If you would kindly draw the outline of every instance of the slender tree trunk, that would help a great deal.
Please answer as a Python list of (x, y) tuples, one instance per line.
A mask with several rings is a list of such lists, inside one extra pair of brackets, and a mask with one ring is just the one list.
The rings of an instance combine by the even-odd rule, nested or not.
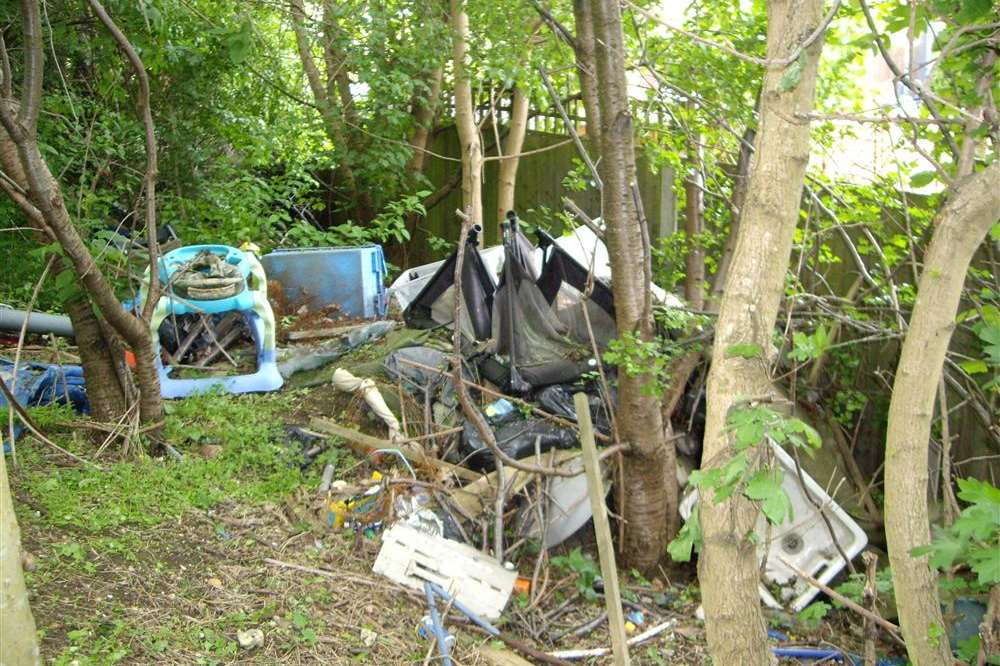
[[(633, 140), (633, 129), (624, 70), (624, 50), (620, 10), (617, 0), (597, 0), (593, 3), (594, 39), (600, 98), (602, 160), (599, 168), (603, 184), (602, 199), (609, 247), (618, 334), (636, 333), (643, 340), (652, 340), (653, 322), (648, 305), (650, 258), (647, 237), (642, 228), (633, 197), (636, 170)], [(628, 489), (623, 513), (627, 526), (622, 550), (626, 564), (646, 573), (652, 572), (666, 551), (666, 454), (658, 400), (643, 389), (654, 379), (648, 375), (630, 376), (623, 371), (619, 376), (619, 403), (617, 419), (621, 441), (632, 446), (624, 461), (624, 485)]]
[(595, 42), (593, 19), (593, 0), (573, 0), (576, 37), (575, 59), (586, 119), (586, 134), (592, 153), (591, 157), (596, 160), (596, 153), (601, 147), (601, 119), (597, 80), (597, 68), (595, 58)]
[(407, 172), (413, 177), (423, 173), (424, 165), (426, 161), (426, 150), (436, 114), (443, 83), (443, 68), (439, 67), (430, 74), (428, 81), (430, 89), (426, 99), (418, 99), (414, 101), (413, 108), (414, 128), (409, 141), (413, 151), (407, 166)]
[(702, 231), (703, 205), (702, 175), (703, 152), (700, 133), (695, 132), (688, 140), (689, 175), (685, 182), (685, 231), (688, 243), (686, 263), (685, 298), (692, 309), (701, 311), (704, 307), (705, 262), (704, 250), (700, 247), (698, 238)]
[[(109, 345), (94, 310), (93, 304), (84, 292), (70, 297), (62, 304), (72, 323), (88, 390), (88, 400), (94, 418), (101, 421), (115, 421), (125, 412), (126, 397), (115, 373), (116, 360), (112, 354), (113, 346)], [(27, 191), (29, 186), (17, 153), (17, 148), (5, 130), (0, 127), (0, 166), (11, 181), (6, 183), (7, 187), (15, 186), (22, 191)], [(18, 204), (24, 210), (27, 221), (36, 231), (36, 236), (40, 244), (50, 243), (56, 239), (49, 234), (46, 223), (38, 210), (23, 196)], [(56, 275), (67, 268), (66, 262), (58, 257), (54, 266)]]
[(723, 251), (718, 263), (718, 267), (713, 279), (712, 291), (706, 306), (710, 312), (718, 312), (719, 301), (723, 293), (737, 238), (739, 234), (739, 226), (745, 201), (750, 168), (753, 153), (752, 146), (756, 139), (756, 129), (750, 126), (744, 131), (737, 161), (730, 205), (730, 229), (723, 246)]
[(90, 301), (84, 295), (65, 301), (63, 305), (73, 325), (76, 342), (81, 359), (87, 391), (87, 397), (92, 417), (100, 422), (115, 422), (126, 410), (126, 397), (118, 377), (112, 350), (105, 337)]
[[(772, 338), (790, 256), (809, 152), (809, 123), (797, 117), (813, 109), (816, 74), (822, 39), (807, 48), (793, 66), (798, 70), (798, 76), (789, 75), (787, 69), (770, 69), (765, 76), (759, 133), (741, 223), (717, 323), (707, 390), (707, 417), (702, 468), (720, 467), (731, 455), (725, 423), (731, 409), (740, 397), (768, 395), (774, 392), (766, 368), (773, 355)], [(709, 492), (704, 492), (699, 507), (704, 542), (698, 565), (709, 647), (714, 663), (752, 665), (773, 663), (758, 595), (758, 569), (755, 543), (749, 538), (757, 516), (756, 508), (738, 493), (727, 501), (715, 503)], [(774, 60), (787, 56), (821, 23), (822, 0), (772, 0), (768, 5), (767, 58)], [(726, 352), (736, 344), (755, 345), (761, 350), (761, 357), (747, 359)]]
[[(306, 27), (306, 15), (302, 0), (291, 0), (291, 17), (297, 48), (315, 104), (322, 118), (324, 130), (337, 148), (338, 162), (338, 173), (347, 191), (353, 212), (358, 221), (367, 222), (371, 220), (362, 216), (371, 214), (370, 194), (361, 191), (351, 160), (350, 148), (353, 144), (349, 137), (349, 129), (344, 126), (343, 110), (338, 110), (335, 96), (330, 93), (337, 90), (336, 71), (328, 72), (330, 85), (325, 85), (324, 80), (312, 51), (312, 43)], [(335, 60), (328, 48), (324, 48), (324, 58), (328, 68)]]
[(0, 454), (0, 664), (21, 665), (41, 664), (34, 619), (31, 612), (21, 564), (21, 549), (19, 528), (14, 510), (5, 459), (6, 455)]
[[(454, 93), (456, 122), (462, 151), (462, 173), (463, 209), (468, 211), (474, 224), (483, 224), (482, 179), (483, 157), (481, 141), (475, 119), (471, 85), (466, 63), (469, 37), (469, 20), (465, 10), (465, 0), (451, 0), (451, 19), (453, 38)], [(479, 241), (483, 244), (485, 234), (480, 234)]]
[(928, 565), (928, 558), (911, 556), (912, 549), (930, 542), (928, 503), (928, 449), (935, 398), (969, 263), (992, 225), (1000, 219), (1000, 163), (996, 163), (960, 184), (937, 217), (934, 233), (927, 251), (910, 324), (903, 345), (893, 387), (888, 420), (885, 471), (885, 525), (894, 588), (901, 627), (911, 661), (917, 666), (927, 666), (953, 663), (940, 606), (936, 572)]
[(375, 207), (370, 191), (357, 183), (354, 167), (363, 156), (367, 148), (360, 132), (362, 121), (356, 107), (350, 87), (350, 76), (347, 64), (347, 55), (343, 46), (345, 38), (337, 17), (338, 9), (334, 0), (326, 0), (324, 4), (323, 17), (324, 57), (327, 81), (327, 98), (332, 110), (337, 99), (342, 120), (341, 133), (346, 143), (343, 147), (345, 154), (345, 162), (349, 165), (353, 186), (352, 195), (357, 222), (368, 223), (375, 217)]
[(519, 154), (522, 150), (527, 127), (527, 122), (530, 105), (530, 98), (522, 88), (517, 87), (513, 89), (512, 100), (512, 107), (507, 135), (503, 148), (504, 159), (500, 160), (498, 182), (497, 224), (503, 223), (507, 211), (513, 210), (515, 205), (515, 196), (516, 180), (519, 163)]
[[(18, 165), (13, 178), (23, 178), (26, 186), (15, 189), (8, 183), (4, 188), (27, 217), (56, 239), (72, 265), (87, 296), (107, 321), (131, 346), (137, 358), (143, 354), (152, 365), (152, 337), (146, 322), (133, 316), (124, 309), (72, 222), (66, 209), (61, 189), (40, 152), (37, 141), (37, 116), (40, 110), (43, 68), (41, 19), (39, 5), (31, 0), (22, 0), (21, 5), (25, 60), (22, 100), (0, 99), (0, 151), (5, 162), (9, 160), (10, 144), (15, 145)], [(164, 414), (157, 373), (140, 373), (136, 377), (140, 390), (140, 417), (145, 424), (159, 422)], [(155, 175), (155, 158), (152, 164)]]

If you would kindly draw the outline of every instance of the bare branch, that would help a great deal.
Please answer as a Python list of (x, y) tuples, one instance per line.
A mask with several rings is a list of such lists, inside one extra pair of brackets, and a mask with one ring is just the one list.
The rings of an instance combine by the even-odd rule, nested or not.
[(23, 34), (25, 58), (22, 98), (18, 119), (24, 128), (30, 135), (34, 135), (41, 101), (43, 74), (43, 58), (41, 25), (38, 1), (21, 0)]
[(155, 191), (157, 178), (157, 150), (154, 127), (150, 104), (150, 89), (148, 76), (143, 63), (133, 46), (111, 18), (98, 0), (88, 0), (91, 7), (112, 36), (120, 50), (124, 53), (135, 73), (139, 84), (137, 104), (145, 130), (145, 146), (147, 157), (147, 165), (144, 181), (146, 204), (146, 222), (147, 246), (150, 267), (148, 291), (142, 314), (144, 320), (149, 321), (158, 300), (160, 288), (158, 263), (159, 251), (157, 240), (156, 209)]
[(877, 28), (866, 0), (859, 0), (866, 22), (874, 38), (875, 43), (883, 59), (896, 78), (901, 82), (922, 100), (932, 117), (939, 121), (940, 131), (952, 152), (956, 157), (960, 153), (959, 148), (947, 126), (942, 120), (942, 116), (934, 100), (918, 85), (904, 73), (889, 53)]
[(0, 93), (5, 98), (9, 98), (13, 96), (12, 87), (12, 75), (10, 62), (2, 31), (0, 31), (0, 69), (0, 75), (2, 75), (2, 86), (0, 86)]

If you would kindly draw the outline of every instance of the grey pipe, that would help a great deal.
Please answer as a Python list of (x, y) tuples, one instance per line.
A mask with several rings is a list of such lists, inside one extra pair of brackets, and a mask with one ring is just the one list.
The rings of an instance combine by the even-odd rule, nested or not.
[(29, 315), (24, 311), (0, 306), (0, 331), (19, 333), (27, 314), (28, 318), (27, 332), (37, 334), (51, 333), (63, 337), (75, 337), (72, 324), (68, 316), (33, 312)]

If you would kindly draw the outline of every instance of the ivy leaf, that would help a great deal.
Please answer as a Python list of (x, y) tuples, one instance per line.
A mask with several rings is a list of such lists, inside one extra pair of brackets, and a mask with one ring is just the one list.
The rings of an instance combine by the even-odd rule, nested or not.
[(782, 474), (775, 470), (760, 470), (748, 482), (744, 492), (747, 497), (761, 503), (761, 510), (769, 522), (774, 525), (779, 525), (787, 518), (791, 518), (792, 508), (791, 501), (782, 487)]
[(780, 92), (787, 92), (793, 89), (799, 84), (804, 67), (805, 59), (805, 54), (803, 53), (791, 64), (787, 68), (779, 81), (779, 88)]
[(990, 236), (991, 240), (996, 241), (1000, 241), (1000, 223), (996, 223), (991, 229), (990, 232)]
[(761, 346), (753, 343), (731, 345), (725, 349), (725, 358), (742, 358), (749, 359), (761, 357), (763, 351)]

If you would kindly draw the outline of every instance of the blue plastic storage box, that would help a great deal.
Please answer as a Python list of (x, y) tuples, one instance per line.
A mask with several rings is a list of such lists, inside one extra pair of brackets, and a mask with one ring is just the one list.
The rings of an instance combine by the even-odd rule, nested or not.
[(387, 271), (381, 245), (372, 244), (358, 247), (331, 247), (279, 249), (261, 258), (268, 280), (278, 280), (288, 302), (296, 308), (306, 304), (312, 312), (333, 304), (339, 305), (343, 314), (348, 317), (373, 318), (385, 316), (387, 305), (384, 283)]

